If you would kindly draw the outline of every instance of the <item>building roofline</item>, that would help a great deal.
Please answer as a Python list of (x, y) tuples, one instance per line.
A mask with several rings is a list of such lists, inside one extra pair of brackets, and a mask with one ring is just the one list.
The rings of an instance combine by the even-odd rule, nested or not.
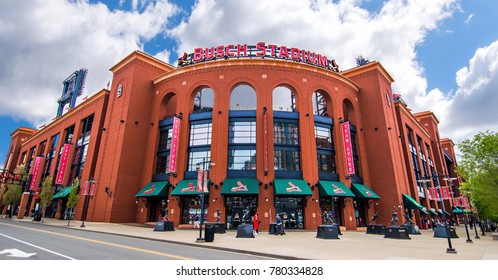
[(341, 74), (348, 78), (352, 76), (354, 76), (368, 72), (373, 70), (376, 69), (391, 83), (395, 82), (394, 81), (393, 77), (392, 77), (382, 65), (382, 64), (376, 61), (374, 61), (367, 64), (353, 68), (341, 72)]
[(420, 123), (414, 115), (403, 102), (398, 101), (394, 103), (396, 107), (400, 108), (400, 110), (406, 114), (425, 135), (430, 139), (431, 139), (430, 135), (426, 128)]
[(440, 123), (438, 119), (432, 111), (425, 111), (421, 112), (412, 114), (417, 118), (431, 118), (438, 124)]
[(137, 50), (135, 50), (112, 67), (109, 70), (114, 73), (118, 71), (126, 65), (132, 61), (136, 59), (141, 60), (148, 64), (150, 64), (165, 71), (170, 71), (175, 69), (177, 68), (168, 63), (164, 62), (145, 53), (141, 51)]

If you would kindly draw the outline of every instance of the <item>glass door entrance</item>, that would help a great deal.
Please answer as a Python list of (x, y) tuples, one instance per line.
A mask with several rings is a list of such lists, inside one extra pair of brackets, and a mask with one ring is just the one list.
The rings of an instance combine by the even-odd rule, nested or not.
[(284, 229), (304, 229), (303, 201), (303, 197), (275, 197), (275, 205), (277, 213), (280, 215), (284, 223)]

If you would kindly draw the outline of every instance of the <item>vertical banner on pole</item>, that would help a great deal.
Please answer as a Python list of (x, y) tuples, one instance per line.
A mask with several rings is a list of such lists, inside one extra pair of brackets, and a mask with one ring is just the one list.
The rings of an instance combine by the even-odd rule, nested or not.
[(207, 175), (208, 173), (205, 169), (203, 172), (204, 181), (203, 179), (203, 188), (202, 192), (207, 193), (209, 192), (208, 187), (208, 177)]
[(43, 158), (44, 157), (39, 156), (37, 157), (36, 157), (33, 168), (32, 177), (32, 179), (30, 185), (30, 190), (35, 190), (37, 186), (38, 182), (38, 177), (41, 166), (41, 165)]
[(355, 171), (353, 159), (353, 153), (351, 140), (350, 127), (349, 122), (345, 122), (341, 124), (342, 136), (343, 136), (344, 148), (345, 156), (346, 170), (346, 174), (349, 175), (354, 175)]
[(203, 171), (202, 169), (198, 169), (198, 173), (197, 182), (196, 191), (198, 192), (202, 192), (203, 185), (202, 183), (203, 175)]
[(58, 173), (56, 179), (55, 184), (58, 184), (62, 185), (64, 180), (65, 174), (67, 168), (67, 164), (69, 156), (69, 153), (71, 148), (71, 144), (64, 144), (60, 160), (58, 168)]
[(180, 125), (180, 120), (176, 115), (173, 119), (172, 137), (171, 144), (170, 155), (170, 159), (168, 171), (171, 173), (176, 173), (176, 166), (178, 150), (179, 131)]

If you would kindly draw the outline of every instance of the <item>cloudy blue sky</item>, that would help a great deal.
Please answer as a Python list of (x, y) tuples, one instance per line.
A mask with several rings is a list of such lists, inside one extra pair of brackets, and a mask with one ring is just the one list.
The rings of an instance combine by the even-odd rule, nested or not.
[(432, 110), (441, 122), (441, 136), (452, 138), (456, 142), (485, 130), (498, 130), (498, 1), (480, 0), (299, 0), (196, 0), (117, 0), (113, 1), (77, 0), (34, 0), (30, 1), (0, 0), (0, 153), (0, 166), (5, 161), (11, 134), (18, 126), (37, 127), (50, 121), (55, 115), (63, 80), (77, 69), (88, 68), (88, 76), (84, 96), (93, 94), (104, 87), (112, 77), (109, 68), (134, 50), (141, 50), (167, 62), (174, 64), (179, 54), (197, 47), (207, 47), (230, 43), (244, 43), (253, 44), (260, 41), (311, 50), (335, 58), (343, 70), (354, 67), (356, 57), (361, 55), (372, 61), (379, 61), (395, 79), (393, 90), (401, 95), (413, 112)]

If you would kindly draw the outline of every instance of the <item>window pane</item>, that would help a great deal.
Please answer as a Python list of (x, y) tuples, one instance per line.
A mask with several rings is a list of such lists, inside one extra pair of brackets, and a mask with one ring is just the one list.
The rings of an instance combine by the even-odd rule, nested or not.
[(253, 144), (256, 143), (256, 122), (230, 122), (229, 129), (229, 143), (249, 143)]
[(256, 110), (257, 105), (256, 98), (256, 93), (252, 87), (248, 85), (238, 85), (232, 92), (230, 98), (230, 110)]
[(191, 125), (190, 134), (190, 146), (209, 145), (211, 144), (211, 137), (212, 139), (211, 130), (211, 123), (206, 123), (208, 124), (195, 124)]
[(299, 133), (298, 124), (296, 123), (291, 123), (275, 122), (274, 125), (274, 138), (275, 144), (290, 145), (299, 145)]
[(198, 151), (196, 152), (190, 152), (189, 155), (189, 162), (188, 171), (197, 171), (197, 165), (198, 163), (202, 163), (203, 160), (208, 161), (210, 161), (210, 151)]
[(336, 173), (335, 155), (322, 154), (318, 154), (317, 156), (318, 162), (318, 171), (321, 172), (332, 173)]
[(194, 109), (193, 111), (197, 113), (200, 112), (208, 112), (212, 111), (214, 102), (214, 93), (212, 89), (207, 87), (199, 90), (197, 92), (194, 99)]
[(315, 130), (316, 146), (318, 148), (328, 148), (332, 149), (333, 147), (332, 137), (331, 132), (332, 132), (330, 128), (321, 127), (315, 126)]
[(296, 111), (295, 95), (294, 94), (290, 88), (283, 86), (279, 86), (274, 89), (272, 94), (273, 98), (273, 111), (287, 111), (292, 112)]
[(319, 92), (314, 92), (312, 95), (312, 101), (314, 113), (314, 115), (325, 116), (327, 112), (327, 105), (324, 96)]
[(254, 150), (229, 150), (228, 163), (228, 169), (231, 170), (255, 170), (256, 168), (256, 151)]
[(299, 151), (292, 151), (276, 150), (275, 153), (275, 170), (300, 171), (300, 156)]

